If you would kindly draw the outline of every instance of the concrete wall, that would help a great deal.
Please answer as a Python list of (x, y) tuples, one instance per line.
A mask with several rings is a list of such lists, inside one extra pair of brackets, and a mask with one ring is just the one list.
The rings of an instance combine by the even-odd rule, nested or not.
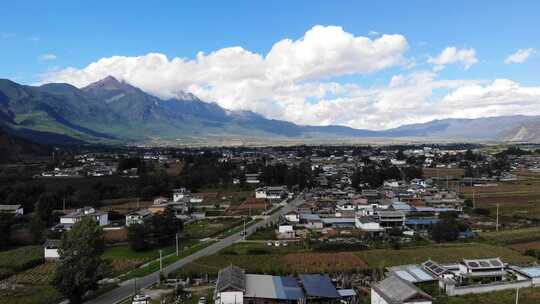
[(500, 282), (489, 284), (475, 285), (469, 286), (453, 287), (447, 285), (446, 291), (447, 295), (452, 296), (464, 295), (469, 294), (475, 294), (484, 293), (503, 290), (530, 287), (532, 286), (532, 280), (521, 280), (523, 281), (507, 282)]

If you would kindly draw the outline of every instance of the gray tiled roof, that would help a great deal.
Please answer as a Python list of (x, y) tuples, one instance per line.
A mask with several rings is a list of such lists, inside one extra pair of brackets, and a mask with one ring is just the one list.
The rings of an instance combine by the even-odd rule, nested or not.
[(403, 303), (408, 300), (415, 299), (419, 299), (434, 300), (431, 296), (421, 290), (413, 284), (399, 278), (395, 276), (391, 276), (379, 282), (371, 287), (390, 304), (399, 304)]
[(218, 279), (216, 285), (216, 290), (219, 292), (230, 290), (245, 291), (245, 274), (244, 270), (238, 267), (232, 265), (228, 267), (221, 270), (218, 274)]

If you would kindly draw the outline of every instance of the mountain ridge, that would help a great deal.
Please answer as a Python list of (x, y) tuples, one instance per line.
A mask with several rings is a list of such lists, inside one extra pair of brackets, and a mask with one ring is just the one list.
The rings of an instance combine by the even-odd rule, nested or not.
[(540, 142), (540, 116), (526, 116), (520, 115), (478, 118), (474, 119), (456, 118), (439, 119), (424, 123), (411, 124), (385, 130), (374, 130), (356, 129), (340, 125), (322, 126), (298, 125), (291, 122), (267, 118), (255, 112), (226, 110), (215, 103), (202, 101), (195, 95), (185, 92), (179, 95), (185, 99), (178, 98), (162, 99), (150, 94), (124, 81), (109, 76), (79, 89), (66, 83), (52, 83), (35, 86), (21, 85), (6, 79), (0, 79), (0, 125), (13, 134), (37, 141), (50, 143), (61, 142), (117, 143), (142, 142), (149, 139), (180, 140), (187, 138), (204, 138), (210, 136), (225, 136), (248, 137), (264, 139), (302, 139), (321, 140), (349, 138), (420, 138), (428, 140), (483, 141), (514, 141), (522, 139), (526, 141)]

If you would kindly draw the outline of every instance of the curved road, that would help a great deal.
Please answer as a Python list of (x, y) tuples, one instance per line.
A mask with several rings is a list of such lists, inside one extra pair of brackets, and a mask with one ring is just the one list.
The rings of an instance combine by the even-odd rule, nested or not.
[[(163, 268), (163, 273), (166, 275), (176, 270), (193, 261), (202, 257), (214, 254), (225, 248), (230, 246), (243, 238), (240, 231), (219, 241), (191, 255), (181, 259)], [(133, 295), (135, 287), (135, 280), (131, 279), (120, 283), (119, 287), (84, 303), (91, 304), (115, 304)], [(304, 202), (302, 198), (297, 198), (288, 204), (275, 213), (269, 216), (262, 221), (254, 224), (246, 229), (246, 234), (250, 235), (259, 228), (278, 221), (280, 216), (288, 212), (293, 210)], [(155, 284), (159, 279), (159, 270), (153, 273), (137, 279), (137, 288), (143, 289)]]

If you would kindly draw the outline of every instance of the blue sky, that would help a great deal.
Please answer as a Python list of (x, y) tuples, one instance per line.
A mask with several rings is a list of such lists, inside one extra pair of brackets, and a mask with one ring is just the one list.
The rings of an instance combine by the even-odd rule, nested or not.
[[(247, 1), (20, 1), (3, 2), (0, 23), (0, 77), (9, 78), (21, 83), (32, 84), (48, 79), (43, 74), (71, 67), (83, 69), (92, 62), (113, 56), (142, 56), (149, 53), (159, 53), (171, 58), (178, 57), (193, 60), (198, 52), (210, 53), (225, 48), (235, 46), (264, 57), (272, 48), (275, 43), (284, 39), (299, 40), (316, 25), (342, 27), (345, 33), (377, 39), (380, 35), (367, 35), (371, 30), (383, 34), (399, 34), (406, 38), (407, 47), (403, 54), (404, 60), (415, 65), (402, 63), (367, 72), (363, 71), (323, 76), (317, 83), (355, 84), (366, 90), (386, 85), (394, 75), (410, 75), (416, 72), (433, 71), (434, 65), (427, 62), (429, 57), (436, 58), (445, 48), (474, 49), (477, 62), (467, 69), (461, 64), (445, 64), (443, 69), (436, 70), (436, 80), (493, 81), (497, 79), (508, 79), (526, 88), (540, 85), (540, 57), (534, 50), (540, 49), (540, 17), (540, 1), (522, 1), (514, 5), (507, 1)], [(505, 59), (520, 49), (532, 49), (532, 54), (524, 63), (504, 64)], [(225, 106), (257, 110), (261, 105), (231, 105), (230, 101), (219, 101), (219, 94), (202, 94)], [(294, 108), (281, 108), (264, 114), (303, 123), (296, 117), (282, 114)], [(364, 127), (350, 119), (337, 119), (331, 122)], [(443, 95), (454, 90), (455, 86), (439, 88)], [(307, 96), (305, 102), (317, 104), (318, 98)], [(425, 100), (431, 101), (440, 97), (439, 93), (434, 93)], [(427, 118), (454, 115), (446, 114), (421, 116)], [(263, 100), (275, 100), (276, 96), (265, 96)], [(187, 90), (187, 85), (179, 89)], [(335, 97), (334, 93), (325, 95)]]

